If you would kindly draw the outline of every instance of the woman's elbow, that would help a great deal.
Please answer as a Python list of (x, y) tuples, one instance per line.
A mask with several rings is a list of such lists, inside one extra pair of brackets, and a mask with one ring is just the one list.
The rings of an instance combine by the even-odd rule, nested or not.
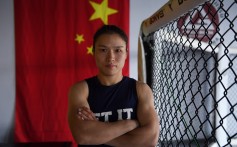
[(87, 136), (82, 134), (75, 134), (77, 135), (73, 135), (73, 137), (76, 143), (82, 145), (87, 145), (92, 143), (93, 142), (89, 139), (91, 138)]
[(77, 127), (76, 127), (72, 125), (68, 125), (70, 126), (71, 133), (74, 140), (77, 144), (86, 144), (87, 143), (89, 139), (86, 134), (87, 133), (83, 133), (83, 130), (80, 130), (77, 125)]
[(146, 146), (153, 147), (157, 146), (159, 138), (159, 131), (155, 132), (153, 132), (153, 135), (151, 135), (149, 142), (148, 141)]
[(158, 136), (151, 141), (151, 146), (153, 146), (153, 147), (157, 146), (158, 142)]
[(148, 147), (153, 147), (157, 146), (158, 142), (158, 137), (156, 136), (157, 137), (153, 137), (153, 138), (149, 140), (150, 141), (146, 143), (148, 144), (144, 145)]

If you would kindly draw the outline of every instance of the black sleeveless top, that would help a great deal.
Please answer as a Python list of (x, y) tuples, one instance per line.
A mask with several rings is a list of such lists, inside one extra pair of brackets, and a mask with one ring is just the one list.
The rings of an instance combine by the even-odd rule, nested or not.
[[(89, 88), (89, 92), (88, 101), (90, 108), (95, 114), (99, 121), (106, 122), (106, 121), (113, 122), (118, 120), (133, 119), (137, 119), (137, 104), (138, 100), (136, 89), (136, 80), (128, 77), (123, 77), (123, 79), (118, 83), (114, 85), (108, 86), (102, 85), (99, 81), (96, 76), (85, 80), (87, 83)], [(94, 145), (86, 145), (91, 147), (96, 146)], [(106, 146), (108, 145), (95, 145), (97, 146)]]

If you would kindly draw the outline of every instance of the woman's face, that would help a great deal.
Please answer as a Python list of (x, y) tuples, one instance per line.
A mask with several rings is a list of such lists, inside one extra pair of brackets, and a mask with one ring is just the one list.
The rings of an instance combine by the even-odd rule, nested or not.
[(103, 34), (96, 40), (95, 45), (95, 49), (94, 54), (96, 63), (99, 70), (100, 74), (107, 76), (119, 75), (122, 74), (122, 70), (124, 66), (126, 58), (127, 58), (127, 46), (125, 41), (117, 34)]

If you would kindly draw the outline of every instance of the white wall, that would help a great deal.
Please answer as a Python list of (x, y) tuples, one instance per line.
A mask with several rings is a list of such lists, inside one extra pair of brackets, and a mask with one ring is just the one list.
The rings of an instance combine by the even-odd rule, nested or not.
[(143, 20), (149, 17), (154, 13), (166, 3), (169, 1), (167, 0), (130, 0), (130, 77), (137, 79), (138, 75), (137, 70), (137, 57), (138, 39), (139, 31), (141, 23)]
[[(12, 136), (14, 120), (15, 91), (15, 66), (14, 35), (13, 0), (0, 0), (0, 118), (0, 142), (6, 143), (13, 142), (13, 136)], [(167, 2), (169, 0), (130, 0), (130, 60), (130, 77), (137, 79), (137, 54), (138, 36), (141, 22), (145, 19), (151, 15)]]
[(0, 0), (0, 142), (12, 142), (13, 138), (12, 134), (13, 132), (14, 113), (15, 97), (15, 69), (14, 65), (15, 60), (14, 55), (14, 33), (13, 20), (14, 22), (13, 15), (13, 0)]

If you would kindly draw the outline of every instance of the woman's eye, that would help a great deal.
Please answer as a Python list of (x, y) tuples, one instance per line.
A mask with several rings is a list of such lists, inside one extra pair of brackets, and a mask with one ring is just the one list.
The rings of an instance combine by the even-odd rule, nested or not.
[(117, 51), (118, 53), (123, 51), (120, 49), (116, 49), (116, 53)]
[(102, 52), (106, 52), (107, 50), (108, 49), (103, 49), (103, 48), (99, 50)]

